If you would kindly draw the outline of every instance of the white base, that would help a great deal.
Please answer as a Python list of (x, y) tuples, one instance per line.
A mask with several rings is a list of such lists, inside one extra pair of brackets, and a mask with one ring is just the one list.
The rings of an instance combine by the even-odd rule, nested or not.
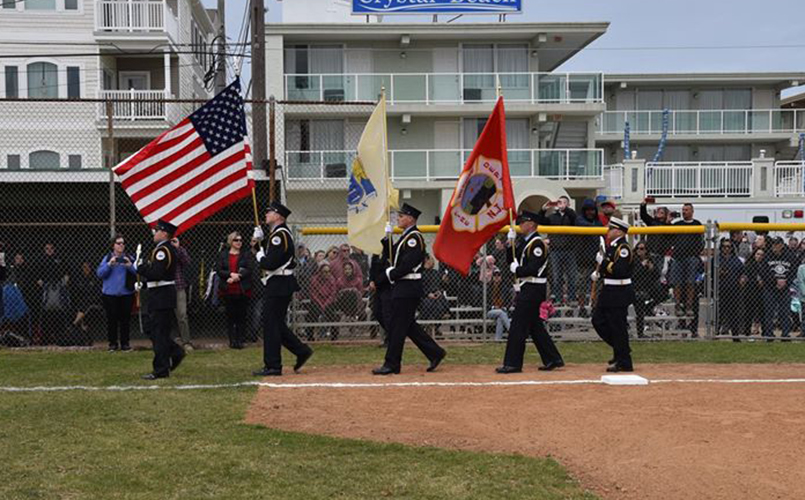
[(649, 381), (645, 378), (638, 375), (603, 375), (601, 378), (601, 382), (608, 385), (648, 385)]

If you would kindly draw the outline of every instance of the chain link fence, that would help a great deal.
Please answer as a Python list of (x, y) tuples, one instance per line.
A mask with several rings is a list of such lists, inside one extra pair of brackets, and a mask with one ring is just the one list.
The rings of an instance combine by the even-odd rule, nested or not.
[[(106, 342), (106, 323), (96, 268), (109, 251), (112, 232), (123, 234), (131, 254), (139, 242), (150, 249), (152, 236), (129, 198), (110, 175), (109, 167), (133, 153), (202, 103), (183, 101), (116, 102), (109, 120), (106, 102), (94, 100), (2, 100), (0, 104), (0, 235), (9, 273), (4, 288), (2, 331), (4, 343), (78, 345)], [(374, 104), (363, 102), (277, 102), (266, 108), (269, 124), (268, 151), (272, 151), (281, 200), (294, 211), (290, 221), (298, 246), (297, 275), (302, 291), (295, 297), (289, 319), (298, 336), (312, 341), (379, 340), (384, 335), (376, 319), (375, 296), (369, 270), (371, 257), (349, 246), (345, 234), (325, 234), (311, 227), (344, 228), (347, 184), (355, 149)], [(792, 234), (720, 233), (709, 225), (698, 251), (685, 257), (677, 250), (681, 235), (657, 234), (630, 239), (635, 249), (634, 287), (638, 299), (629, 312), (631, 335), (645, 339), (733, 338), (737, 340), (801, 335), (801, 300), (805, 294), (805, 270), (799, 271), (804, 247)], [(426, 294), (418, 318), (439, 339), (482, 341), (505, 340), (515, 296), (503, 235), (482, 249), (466, 278), (432, 259), (422, 272)], [(213, 273), (228, 234), (238, 230), (248, 241), (254, 225), (252, 203), (248, 198), (229, 207), (179, 237), (190, 258), (181, 275), (186, 287), (188, 336), (193, 343), (226, 343), (227, 329), (219, 285)], [(548, 271), (551, 308), (534, 309), (546, 317), (551, 335), (563, 340), (597, 340), (590, 322), (596, 286), (590, 279), (600, 242), (598, 236), (548, 235), (551, 251)], [(392, 160), (394, 183), (410, 183), (419, 161), (431, 161), (419, 151), (406, 151), (400, 143)], [(250, 302), (247, 340), (257, 341), (262, 333), (260, 287), (256, 286)], [(261, 209), (269, 201), (268, 175), (257, 172), (257, 199)], [(135, 309), (131, 318), (133, 339), (144, 339)], [(414, 189), (412, 204), (434, 204)], [(182, 335), (183, 318), (177, 318), (176, 337)], [(425, 234), (429, 250), (436, 234)]]

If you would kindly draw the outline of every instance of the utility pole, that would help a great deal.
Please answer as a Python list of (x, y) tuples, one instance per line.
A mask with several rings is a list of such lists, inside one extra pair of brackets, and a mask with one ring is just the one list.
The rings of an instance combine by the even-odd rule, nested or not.
[(218, 35), (217, 60), (217, 69), (215, 81), (215, 93), (217, 94), (224, 90), (226, 86), (226, 39), (225, 16), (225, 0), (217, 0), (217, 11), (219, 23)]
[(255, 168), (267, 169), (267, 139), (266, 116), (266, 77), (265, 54), (265, 15), (264, 0), (250, 0), (251, 4), (252, 30), (251, 57), (252, 63), (252, 94), (254, 102), (252, 106), (252, 117), (253, 125), (252, 130), (254, 147), (252, 151)]

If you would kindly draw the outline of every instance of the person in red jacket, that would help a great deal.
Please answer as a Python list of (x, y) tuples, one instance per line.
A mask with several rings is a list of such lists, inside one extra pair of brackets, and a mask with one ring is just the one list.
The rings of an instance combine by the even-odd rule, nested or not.
[[(324, 260), (319, 266), (318, 272), (312, 276), (309, 288), (309, 296), (311, 300), (310, 310), (307, 317), (309, 322), (332, 322), (336, 320), (336, 300), (338, 296), (338, 281), (333, 275), (330, 263)], [(308, 332), (308, 338), (312, 337), (312, 332)]]
[(610, 200), (604, 200), (600, 206), (600, 210), (598, 215), (601, 222), (604, 227), (608, 227), (610, 219), (616, 209), (616, 205), (614, 201)]

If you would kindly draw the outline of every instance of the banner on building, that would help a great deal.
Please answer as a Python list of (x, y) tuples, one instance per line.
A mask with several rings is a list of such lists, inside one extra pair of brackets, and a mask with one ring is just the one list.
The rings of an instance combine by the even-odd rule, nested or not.
[(498, 101), (464, 167), (449, 204), (446, 209), (433, 247), (436, 258), (465, 275), (469, 273), (470, 266), (479, 249), (503, 227), (509, 223), (509, 210), (516, 210), (508, 163), (504, 105), (502, 96)]
[(522, 13), (522, 0), (352, 0), (352, 15), (359, 15), (428, 14), (514, 14)]

